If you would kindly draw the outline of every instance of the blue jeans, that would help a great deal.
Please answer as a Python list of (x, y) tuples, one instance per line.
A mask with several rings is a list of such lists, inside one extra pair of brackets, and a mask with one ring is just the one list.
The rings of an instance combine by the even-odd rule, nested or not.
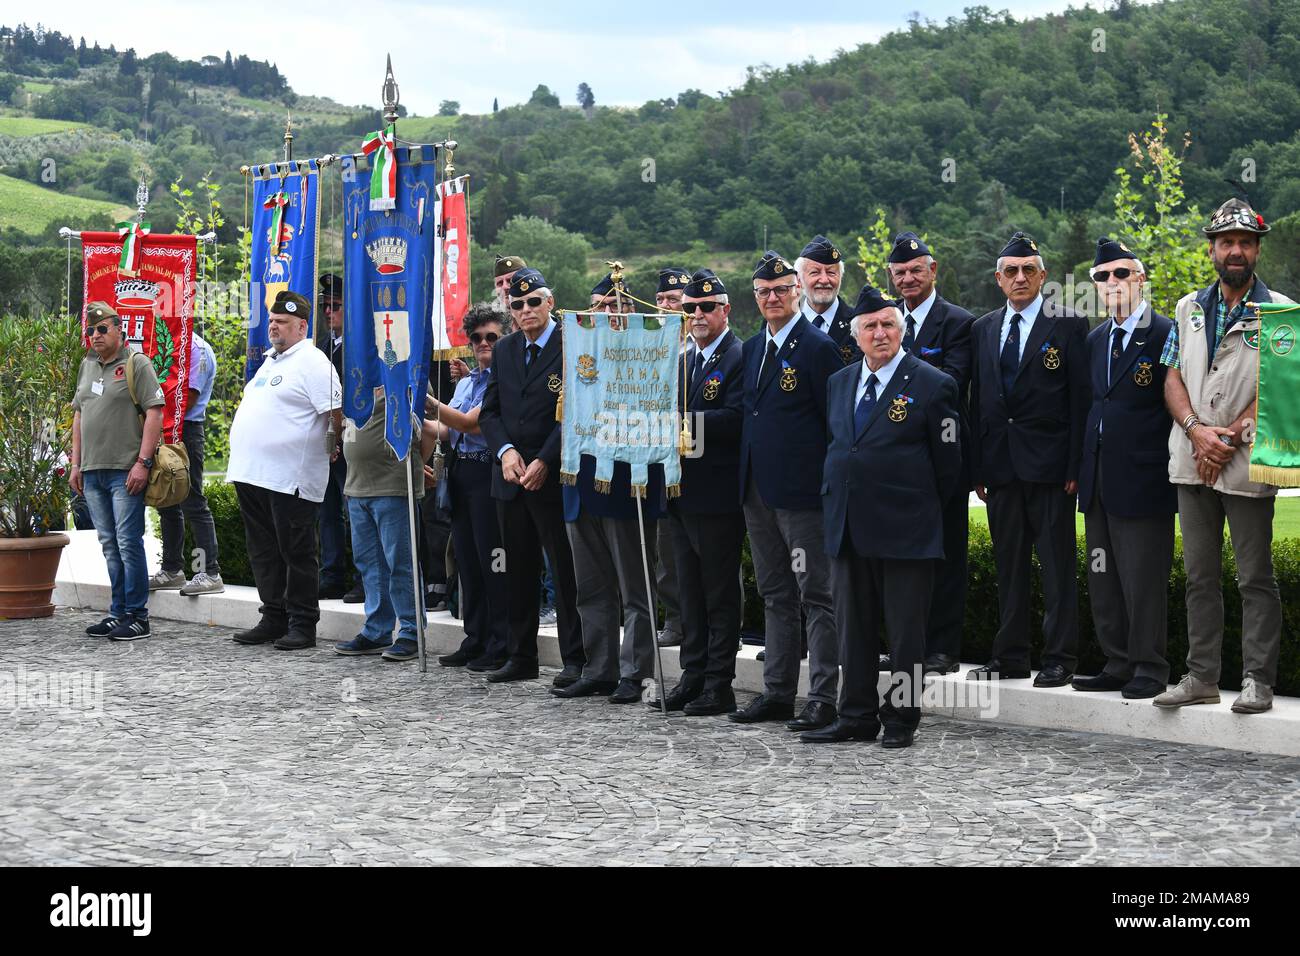
[(400, 620), (399, 639), (417, 641), (415, 593), (412, 586), (412, 571), (407, 500), (404, 496), (347, 497), (351, 530), (353, 558), (364, 584), (366, 621), (361, 635), (372, 641), (387, 641), (396, 623)]
[(84, 494), (107, 564), (111, 587), (110, 616), (119, 619), (130, 617), (148, 619), (149, 581), (143, 540), (144, 528), (144, 493), (129, 494), (126, 489), (127, 470), (98, 469), (83, 472)]

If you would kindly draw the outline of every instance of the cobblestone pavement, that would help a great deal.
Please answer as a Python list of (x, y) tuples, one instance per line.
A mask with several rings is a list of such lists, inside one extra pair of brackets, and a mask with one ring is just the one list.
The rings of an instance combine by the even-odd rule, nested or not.
[[(153, 639), (117, 645), (81, 633), (99, 615), (61, 610), (47, 622), (0, 622), (0, 863), (80, 864), (211, 863), (802, 863), (1297, 864), (1300, 860), (1300, 760), (1103, 736), (1030, 730), (928, 718), (913, 749), (893, 752), (863, 744), (811, 747), (777, 725), (743, 728), (720, 718), (661, 718), (640, 705), (619, 708), (600, 699), (560, 702), (546, 692), (549, 681), (490, 686), (476, 675), (436, 667), (422, 678), (414, 665), (335, 656), (330, 646), (296, 654), (234, 645), (229, 630), (155, 620)], [(85, 678), (92, 693), (101, 674), (102, 710), (97, 715), (14, 697), (36, 693), (55, 673)]]

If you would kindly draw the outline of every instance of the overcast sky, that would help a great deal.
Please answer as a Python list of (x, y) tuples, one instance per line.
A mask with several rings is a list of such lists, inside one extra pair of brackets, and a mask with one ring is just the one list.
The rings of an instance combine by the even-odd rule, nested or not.
[[(743, 83), (746, 66), (765, 63), (779, 66), (813, 57), (821, 60), (905, 26), (912, 10), (940, 23), (978, 0), (878, 4), (824, 0), (811, 6), (771, 0), (725, 3), (660, 0), (652, 4), (496, 0), (490, 3), (418, 3), (407, 0), (314, 0), (304, 4), (241, 0), (134, 0), (125, 6), (96, 0), (63, 0), (54, 7), (0, 17), (9, 26), (21, 20), (122, 50), (133, 46), (142, 57), (163, 50), (186, 60), (231, 52), (276, 63), (297, 93), (327, 96), (344, 104), (380, 106), (385, 53), (391, 53), (403, 103), (412, 114), (430, 115), (444, 99), (459, 101), (464, 112), (487, 112), (495, 96), (503, 106), (525, 101), (537, 84), (546, 84), (567, 104), (575, 103), (577, 84), (586, 81), (602, 105), (636, 105), (695, 87), (712, 94)], [(984, 0), (993, 10), (1005, 8), (1020, 18), (1070, 7), (1068, 0)]]

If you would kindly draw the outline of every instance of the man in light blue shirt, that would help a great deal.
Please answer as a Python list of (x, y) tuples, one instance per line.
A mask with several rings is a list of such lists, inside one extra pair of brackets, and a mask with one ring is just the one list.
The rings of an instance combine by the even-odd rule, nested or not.
[[(215, 351), (195, 331), (191, 336), (190, 364), (187, 382), (187, 399), (182, 436), (189, 458), (190, 492), (186, 500), (177, 505), (159, 510), (163, 549), (162, 568), (150, 578), (150, 590), (177, 590), (187, 596), (224, 592), (219, 565), (215, 524), (203, 492), (206, 409), (211, 397), (217, 372)], [(196, 547), (193, 566), (194, 576), (187, 583), (182, 552), (186, 520), (190, 523)]]

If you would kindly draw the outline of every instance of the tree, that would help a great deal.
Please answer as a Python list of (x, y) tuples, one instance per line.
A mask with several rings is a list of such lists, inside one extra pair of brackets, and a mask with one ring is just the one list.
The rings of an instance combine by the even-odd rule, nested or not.
[(542, 84), (536, 87), (531, 96), (529, 101), (529, 105), (547, 108), (560, 108), (560, 100), (546, 85)]
[(875, 221), (870, 227), (867, 235), (857, 237), (858, 263), (865, 275), (867, 281), (881, 290), (887, 292), (889, 288), (888, 279), (888, 256), (892, 248), (891, 233), (884, 208), (876, 207)]
[(590, 287), (586, 282), (586, 263), (592, 252), (592, 245), (582, 236), (535, 217), (516, 216), (501, 229), (494, 244), (496, 248), (521, 256), (533, 267), (538, 268), (546, 278), (551, 291), (555, 294), (557, 308), (584, 308), (589, 304), (588, 292)]
[(437, 111), (439, 116), (457, 116), (460, 111), (460, 102), (451, 100), (442, 100)]
[(492, 111), (494, 114), (498, 112), (498, 100), (495, 96), (493, 100)]
[(578, 104), (583, 110), (589, 119), (594, 109), (595, 101), (594, 93), (586, 82), (581, 82), (577, 89), (577, 100)]
[(137, 72), (137, 58), (133, 48), (129, 48), (122, 56), (119, 65), (119, 75), (124, 76), (134, 76)]

